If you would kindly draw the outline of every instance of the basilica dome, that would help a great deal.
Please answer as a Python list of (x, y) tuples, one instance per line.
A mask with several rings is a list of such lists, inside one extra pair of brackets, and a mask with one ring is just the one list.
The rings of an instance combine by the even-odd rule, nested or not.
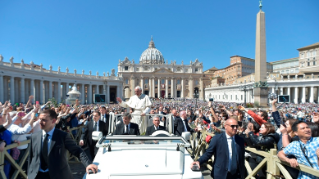
[(140, 63), (149, 64), (164, 64), (164, 58), (161, 52), (158, 49), (157, 50), (153, 41), (153, 39), (151, 39), (150, 43), (149, 41), (149, 46), (142, 54), (139, 61)]

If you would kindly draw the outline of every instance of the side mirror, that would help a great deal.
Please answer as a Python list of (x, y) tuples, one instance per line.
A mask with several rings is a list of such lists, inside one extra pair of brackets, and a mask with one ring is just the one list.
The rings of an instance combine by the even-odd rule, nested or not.
[(92, 134), (92, 140), (97, 141), (102, 138), (103, 135), (102, 132), (98, 131), (94, 131)]
[(191, 136), (190, 132), (182, 132), (182, 137), (187, 141), (191, 140), (190, 139), (190, 135)]

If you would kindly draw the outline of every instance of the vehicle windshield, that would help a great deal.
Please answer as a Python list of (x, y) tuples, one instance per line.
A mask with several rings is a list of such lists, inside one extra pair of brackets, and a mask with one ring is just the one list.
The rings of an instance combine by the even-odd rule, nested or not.
[(165, 145), (170, 144), (176, 145), (178, 143), (185, 143), (181, 140), (177, 140), (179, 139), (174, 140), (166, 139), (128, 139), (124, 140), (122, 139), (119, 139), (115, 140), (104, 140), (103, 143), (119, 144), (119, 145), (123, 144), (127, 145), (126, 144), (132, 145), (137, 144), (161, 144)]

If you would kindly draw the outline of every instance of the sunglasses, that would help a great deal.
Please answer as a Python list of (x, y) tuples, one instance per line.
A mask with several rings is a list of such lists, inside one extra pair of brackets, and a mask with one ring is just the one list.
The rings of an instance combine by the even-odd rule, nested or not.
[(234, 127), (238, 128), (239, 125), (232, 125), (226, 124), (232, 128), (236, 128)]

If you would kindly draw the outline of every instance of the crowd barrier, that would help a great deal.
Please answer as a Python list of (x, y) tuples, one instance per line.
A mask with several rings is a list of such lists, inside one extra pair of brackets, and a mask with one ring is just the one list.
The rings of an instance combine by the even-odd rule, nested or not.
[[(4, 161), (7, 160), (11, 165), (11, 170), (14, 170), (13, 174), (10, 179), (16, 179), (19, 175), (23, 178), (27, 179), (27, 173), (22, 168), (28, 157), (30, 152), (30, 144), (26, 150), (26, 151), (19, 162), (18, 164), (7, 151), (7, 150), (12, 149), (18, 146), (18, 144), (19, 143), (14, 143), (6, 146), (4, 151), (0, 153), (0, 178), (3, 179), (7, 179), (4, 170), (4, 165), (5, 165)], [(68, 132), (73, 139), (76, 143), (78, 146), (82, 132), (82, 129), (86, 126), (81, 126), (79, 127), (71, 128), (70, 130), (68, 127)], [(68, 159), (69, 163), (75, 163), (80, 162), (77, 158), (69, 154), (67, 154)], [(21, 141), (19, 145), (24, 145), (29, 144), (31, 140), (27, 140), (25, 141)], [(73, 133), (71, 132), (75, 130), (77, 130), (77, 134), (75, 136), (71, 134)], [(84, 150), (86, 149), (85, 147)]]
[[(293, 179), (289, 173), (283, 165), (290, 166), (290, 164), (282, 161), (277, 157), (277, 149), (271, 149), (269, 152), (258, 150), (254, 148), (247, 147), (244, 149), (248, 152), (251, 152), (264, 157), (264, 159), (252, 170), (247, 160), (245, 160), (245, 167), (247, 171), (248, 175), (245, 179), (255, 179), (256, 174), (260, 170), (267, 164), (267, 179), (280, 179), (278, 178)], [(193, 156), (195, 161), (199, 159), (201, 155), (205, 152), (209, 145), (205, 140), (207, 135), (214, 136), (213, 132), (212, 134), (203, 129), (200, 133), (200, 138), (197, 138), (198, 133), (193, 133), (190, 140), (191, 145), (193, 149), (188, 149), (189, 153)], [(297, 168), (299, 170), (310, 174), (315, 176), (319, 176), (319, 170), (314, 169), (305, 165), (300, 164)], [(213, 157), (206, 163), (206, 167), (211, 171), (213, 167), (212, 164), (214, 159)]]

